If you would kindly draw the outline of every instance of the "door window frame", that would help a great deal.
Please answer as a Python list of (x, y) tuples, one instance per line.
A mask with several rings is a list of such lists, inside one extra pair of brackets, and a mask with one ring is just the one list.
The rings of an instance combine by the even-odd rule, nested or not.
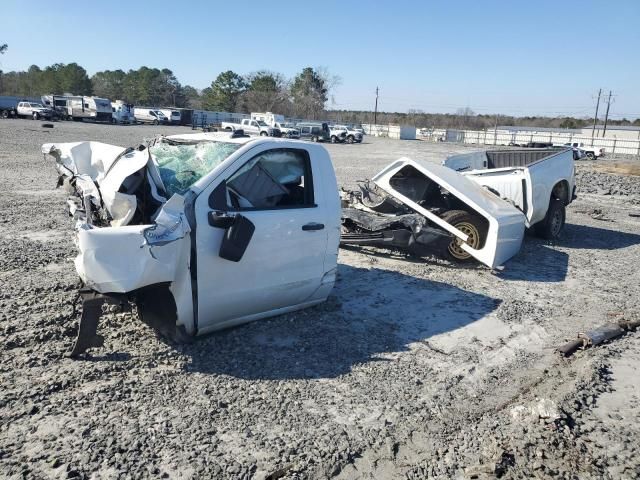
[(227, 212), (241, 212), (272, 211), (298, 209), (317, 208), (318, 206), (315, 202), (315, 191), (313, 179), (313, 170), (309, 153), (306, 149), (292, 148), (275, 148), (262, 151), (254, 155), (233, 172), (225, 181), (225, 194), (228, 195), (228, 180), (232, 178), (235, 174), (256, 158), (270, 152), (281, 151), (288, 151), (302, 154), (304, 163), (304, 178), (305, 190), (309, 186), (311, 190), (310, 195), (310, 203), (306, 203), (302, 205), (285, 205), (269, 207), (241, 207), (239, 208), (229, 204), (229, 200), (226, 203)]

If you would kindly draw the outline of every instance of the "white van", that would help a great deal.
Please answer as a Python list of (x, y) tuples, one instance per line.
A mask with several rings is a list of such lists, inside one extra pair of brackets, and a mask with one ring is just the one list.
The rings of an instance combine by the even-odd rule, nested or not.
[(167, 117), (160, 111), (156, 109), (145, 107), (135, 107), (134, 110), (135, 121), (138, 123), (147, 123), (155, 125), (162, 124), (168, 124), (169, 122)]
[(181, 120), (181, 114), (178, 110), (170, 109), (162, 108), (164, 109), (159, 109), (160, 113), (161, 111), (167, 119), (170, 124), (180, 124)]

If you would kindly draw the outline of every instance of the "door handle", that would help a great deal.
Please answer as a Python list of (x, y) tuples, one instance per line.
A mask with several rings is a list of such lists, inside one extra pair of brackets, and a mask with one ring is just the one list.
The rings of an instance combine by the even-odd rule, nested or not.
[(320, 230), (324, 229), (324, 224), (319, 223), (315, 223), (311, 222), (313, 223), (309, 223), (302, 226), (302, 230), (305, 231), (311, 231)]

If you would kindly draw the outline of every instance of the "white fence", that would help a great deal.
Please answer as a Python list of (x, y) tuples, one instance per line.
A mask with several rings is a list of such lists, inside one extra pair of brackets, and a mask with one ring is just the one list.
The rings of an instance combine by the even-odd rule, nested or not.
[(574, 142), (580, 142), (598, 148), (605, 148), (606, 154), (623, 154), (640, 156), (640, 140), (634, 139), (596, 138), (571, 133), (553, 132), (514, 132), (506, 130), (463, 130), (441, 129), (421, 130), (421, 138), (432, 141), (443, 141), (469, 144), (490, 145), (522, 145), (531, 142), (548, 142), (559, 144)]
[(397, 139), (414, 140), (416, 139), (416, 128), (408, 125), (396, 125), (390, 124), (386, 125), (374, 124), (361, 124), (365, 134), (380, 137), (385, 137)]

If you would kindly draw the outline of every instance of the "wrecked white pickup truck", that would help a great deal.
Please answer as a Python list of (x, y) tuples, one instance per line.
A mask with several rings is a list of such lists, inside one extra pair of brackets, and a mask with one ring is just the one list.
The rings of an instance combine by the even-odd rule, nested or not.
[(327, 151), (319, 145), (283, 140), (257, 139), (230, 133), (209, 133), (160, 137), (147, 145), (129, 149), (95, 142), (44, 144), (41, 151), (54, 157), (60, 174), (59, 183), (69, 186), (69, 210), (76, 218), (78, 255), (74, 264), (86, 288), (82, 290), (83, 309), (72, 357), (104, 342), (96, 332), (103, 302), (135, 303), (142, 320), (167, 336), (180, 339), (321, 303), (328, 297), (335, 280), (340, 229), (340, 204), (334, 171)]
[(500, 266), (519, 251), (526, 228), (533, 227), (540, 236), (550, 239), (560, 236), (565, 220), (565, 208), (575, 197), (574, 168), (572, 150), (538, 149), (477, 152), (449, 157), (440, 165), (403, 158), (393, 162), (369, 181), (361, 183), (357, 191), (342, 191), (342, 245), (365, 245), (401, 248), (417, 254), (444, 252), (454, 260), (463, 261), (475, 259), (492, 268)]

